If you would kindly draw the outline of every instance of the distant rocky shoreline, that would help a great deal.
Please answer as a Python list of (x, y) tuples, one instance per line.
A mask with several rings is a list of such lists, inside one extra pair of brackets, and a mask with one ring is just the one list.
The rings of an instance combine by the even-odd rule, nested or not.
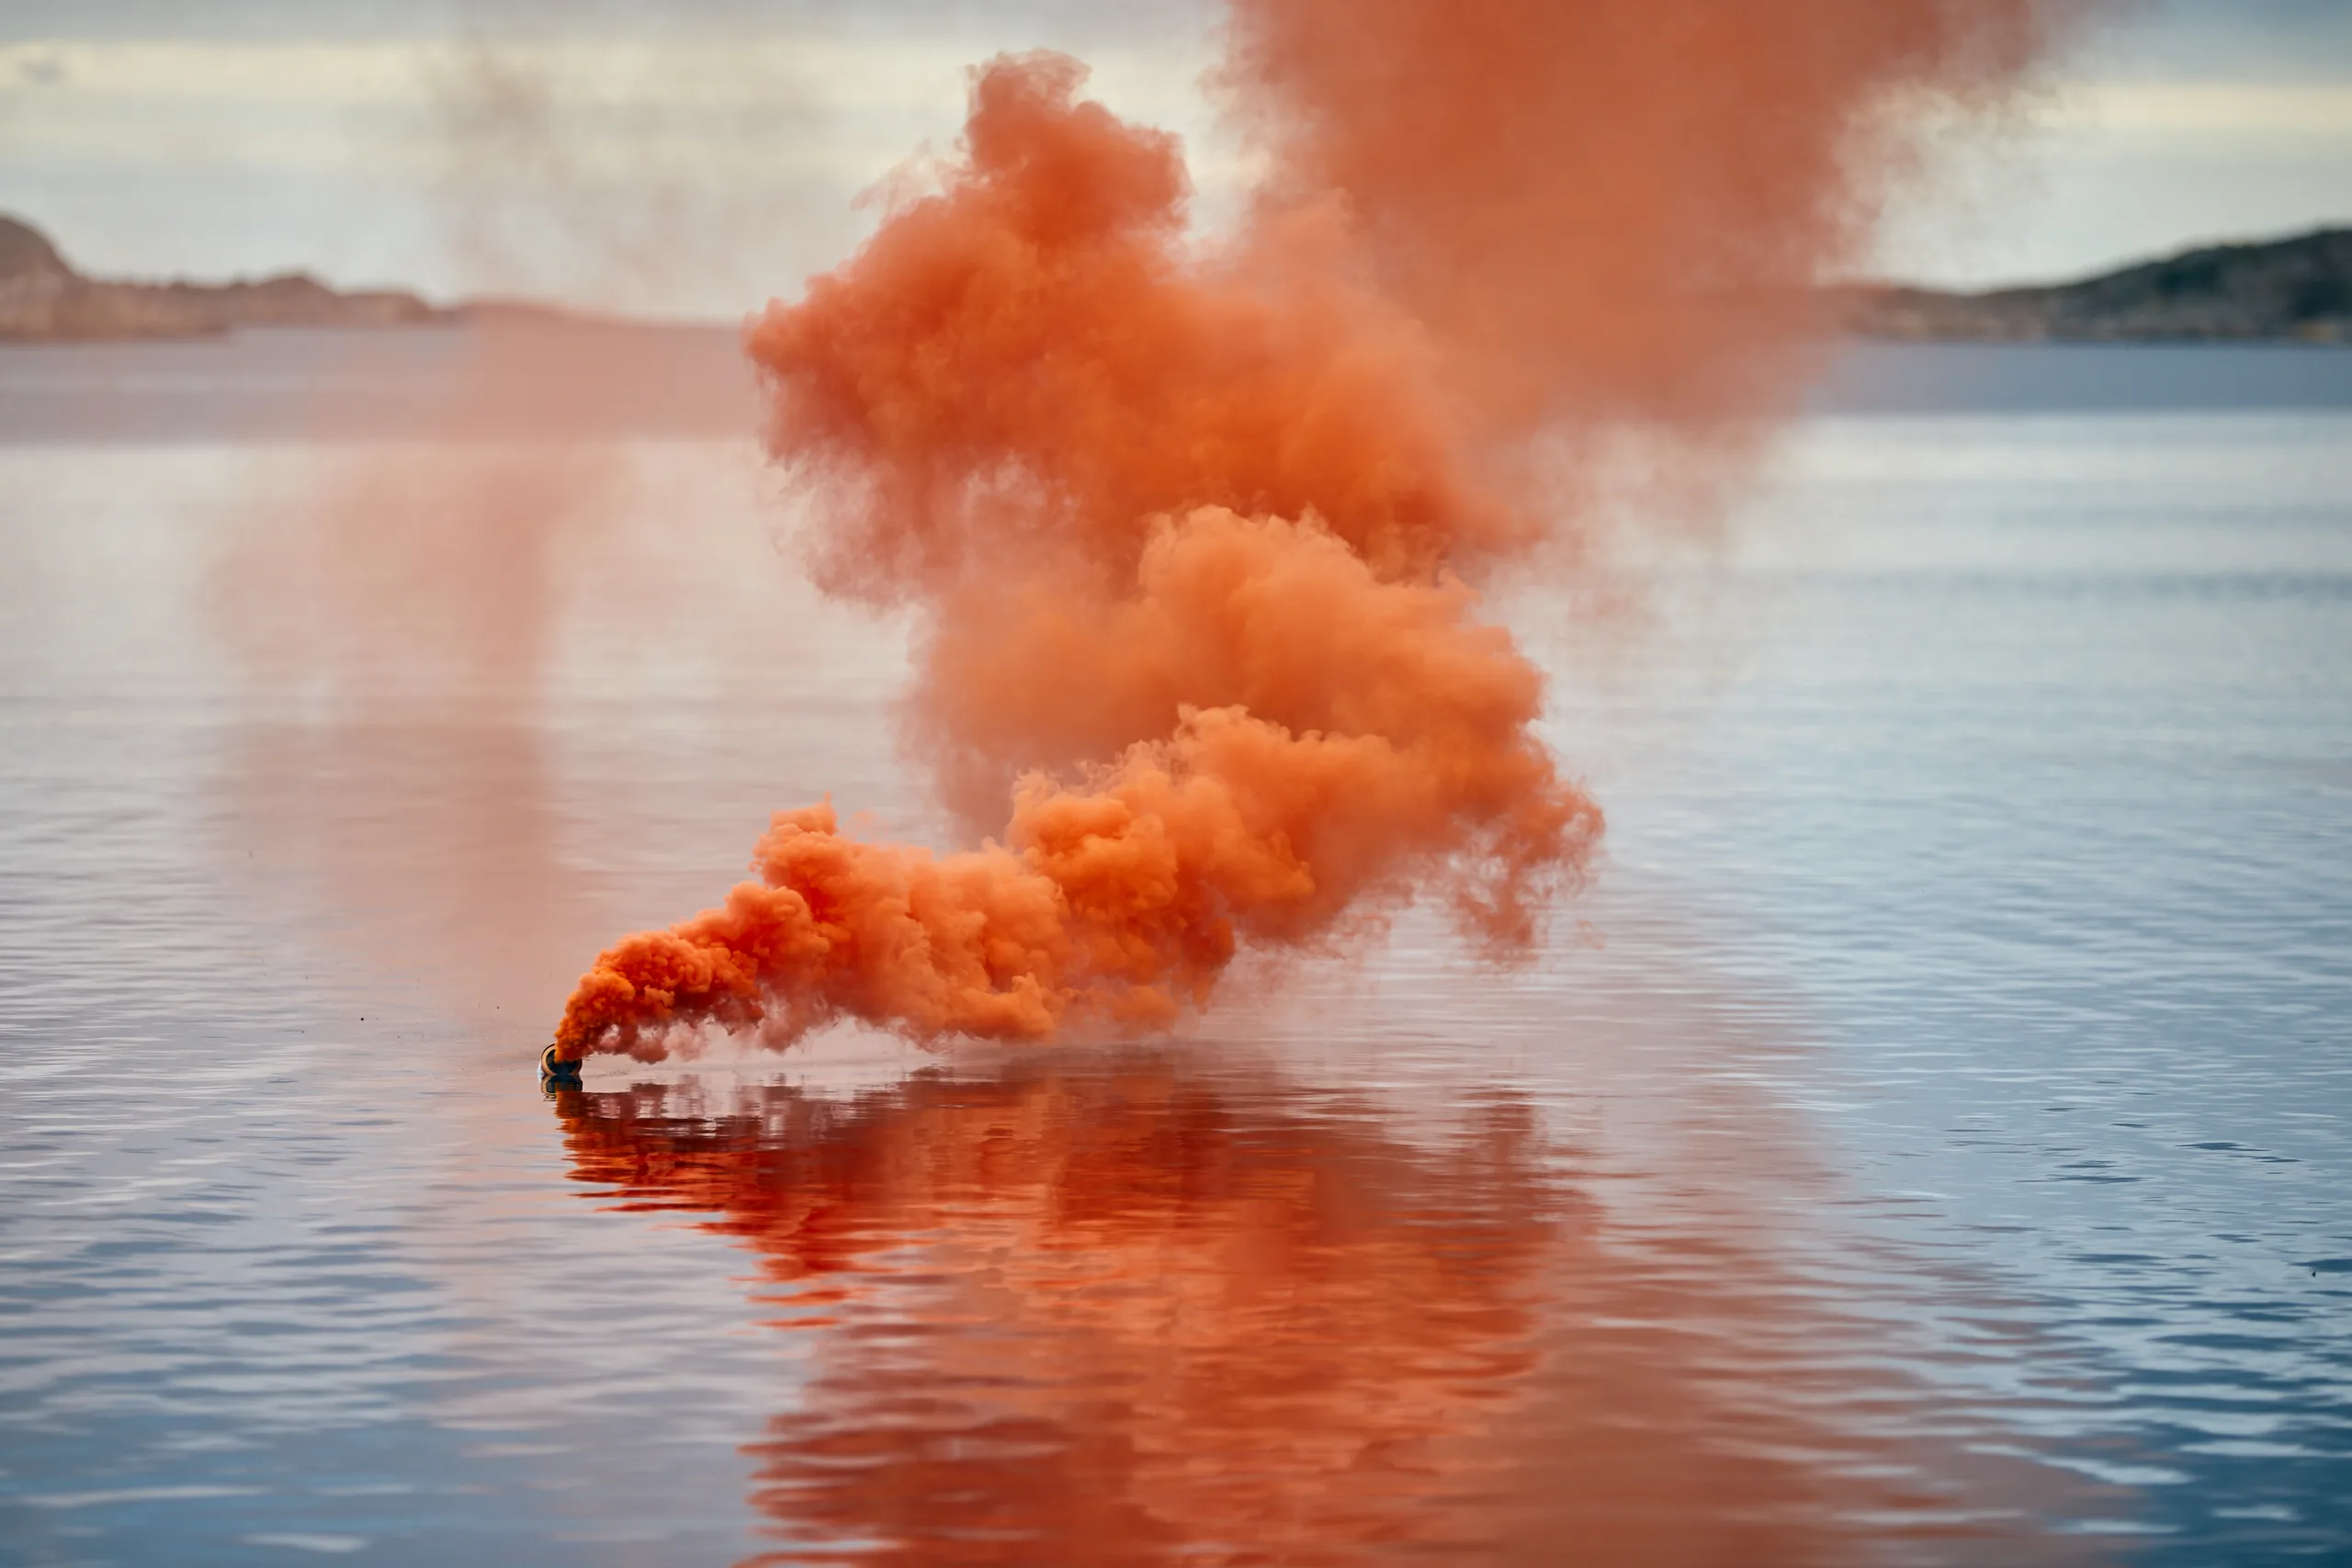
[[(2352, 344), (2352, 228), (2330, 228), (2278, 241), (2207, 246), (2072, 282), (1962, 294), (1895, 285), (1852, 285), (1831, 291), (1834, 316), (1854, 336), (1907, 342), (2198, 342)], [(221, 284), (150, 283), (90, 278), (74, 270), (46, 236), (28, 223), (0, 214), (0, 342), (70, 342), (206, 337), (250, 327), (391, 327), (474, 322), (489, 320), (554, 321), (574, 319), (553, 308), (480, 301), (443, 308), (400, 290), (337, 291), (305, 273)]]
[(180, 281), (153, 283), (90, 278), (72, 267), (44, 233), (21, 220), (0, 214), (0, 342), (91, 342), (211, 337), (251, 327), (393, 327), (455, 324), (489, 320), (550, 321), (576, 320), (560, 310), (522, 303), (476, 301), (447, 307), (434, 306), (413, 293), (397, 290), (337, 291), (307, 274), (292, 273), (217, 285)]
[(452, 312), (433, 307), (413, 294), (386, 290), (343, 293), (300, 273), (216, 285), (176, 282), (155, 284), (93, 279), (74, 271), (43, 233), (20, 220), (0, 215), (0, 341), (72, 341), (200, 337), (252, 326), (400, 326), (447, 321)]
[(1899, 286), (1857, 287), (1838, 291), (1839, 315), (1849, 331), (1864, 337), (1924, 342), (2204, 342), (2352, 343), (2352, 229), (2330, 228), (2278, 241), (2207, 246), (2072, 282), (1957, 294)]

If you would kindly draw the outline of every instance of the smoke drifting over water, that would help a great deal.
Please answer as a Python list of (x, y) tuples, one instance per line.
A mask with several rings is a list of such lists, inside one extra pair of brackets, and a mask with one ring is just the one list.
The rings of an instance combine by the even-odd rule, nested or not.
[(1058, 54), (1000, 57), (977, 72), (962, 152), (851, 262), (753, 322), (747, 344), (775, 397), (769, 443), (824, 519), (813, 563), (826, 589), (877, 605), (913, 603), (931, 626), (914, 710), (950, 802), (999, 837), (959, 855), (843, 838), (828, 805), (779, 814), (747, 881), (718, 909), (608, 948), (572, 995), (558, 1034), (563, 1050), (661, 1054), (673, 1032), (710, 1021), (780, 1043), (845, 1016), (911, 1035), (1044, 1039), (1073, 1027), (1161, 1025), (1201, 1005), (1242, 946), (1317, 947), (1369, 931), (1408, 900), (1442, 895), (1473, 941), (1498, 957), (1527, 952), (1553, 897), (1584, 873), (1602, 819), (1535, 736), (1543, 682), (1503, 630), (1480, 621), (1475, 587), (1575, 536), (1579, 513), (1537, 476), (1537, 438), (1663, 429), (1700, 455), (1790, 400), (1811, 330), (1805, 286), (1864, 239), (1875, 189), (1905, 157), (1889, 109), (1906, 95), (1989, 90), (2030, 59), (2043, 13), (2027, 1), (1831, 0), (1777, 6), (1239, 0), (1221, 85), (1271, 170), (1241, 232), (1216, 245), (1187, 232), (1187, 175), (1175, 141), (1080, 98), (1084, 66)]

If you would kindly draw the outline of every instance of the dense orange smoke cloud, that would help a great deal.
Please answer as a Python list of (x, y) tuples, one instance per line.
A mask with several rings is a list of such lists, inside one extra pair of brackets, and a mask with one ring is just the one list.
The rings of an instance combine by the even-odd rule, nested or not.
[(1359, 899), (1425, 881), (1447, 881), (1473, 928), (1500, 943), (1525, 942), (1544, 891), (1591, 840), (1598, 816), (1563, 783), (1532, 733), (1541, 682), (1501, 632), (1469, 619), (1472, 596), (1456, 582), (1382, 582), (1335, 536), (1319, 527), (1206, 509), (1158, 527), (1140, 564), (1137, 592), (1069, 634), (1119, 641), (1139, 672), (1181, 683), (1180, 659), (1194, 648), (1217, 647), (1236, 689), (1318, 722), (1294, 729), (1243, 705), (1176, 708), (1173, 735), (1137, 745), (1075, 787), (1024, 775), (1003, 844), (953, 856), (841, 839), (829, 807), (781, 814), (758, 852), (763, 881), (739, 886), (724, 906), (667, 931), (633, 936), (607, 952), (571, 998), (563, 1041), (587, 1046), (605, 1026), (643, 1027), (682, 1015), (744, 1026), (768, 1016), (788, 1034), (842, 1014), (890, 1024), (924, 1038), (951, 1033), (1040, 1040), (1075, 1021), (1160, 1024), (1200, 1000), (1242, 940), (1301, 942), (1328, 931)]
[(1489, 952), (1525, 951), (1552, 897), (1583, 871), (1601, 820), (1534, 737), (1542, 682), (1467, 587), (1558, 535), (1564, 522), (1523, 477), (1528, 442), (1555, 420), (1636, 419), (1704, 435), (1770, 405), (1758, 374), (1804, 338), (1803, 285), (1853, 250), (1904, 90), (1971, 90), (2028, 57), (2038, 11), (2025, 1), (1823, 0), (1786, 6), (1238, 0), (1224, 84), (1273, 168), (1240, 235), (1217, 246), (1187, 234), (1187, 175), (1174, 140), (1078, 97), (1085, 68), (1055, 54), (1001, 58), (977, 72), (965, 141), (933, 195), (899, 206), (857, 258), (752, 323), (748, 346), (775, 394), (770, 443), (824, 519), (814, 564), (829, 590), (928, 611), (932, 636), (912, 710), (951, 805), (1000, 837), (956, 856), (841, 838), (829, 807), (783, 813), (724, 907), (607, 949), (567, 1005), (559, 1047), (659, 1055), (676, 1028), (711, 1021), (781, 1042), (843, 1015), (913, 1035), (1044, 1039), (1075, 1025), (1159, 1025), (1201, 1004), (1241, 945), (1328, 943), (1414, 897), (1442, 893)]
[(1790, 358), (1819, 328), (1814, 284), (1860, 261), (1889, 186), (1909, 171), (1915, 148), (1904, 112), (1934, 98), (1969, 107), (2007, 87), (2087, 5), (2082, 0), (1231, 0), (1230, 48), (1221, 81), (1236, 113), (1272, 162), (1260, 201), (1271, 212), (1342, 200), (1358, 246), (1382, 290), (1430, 333), (1456, 385), (1476, 389), (1489, 435), (1515, 436), (1540, 417), (1658, 419), (1685, 428), (1784, 409), (1803, 387)]

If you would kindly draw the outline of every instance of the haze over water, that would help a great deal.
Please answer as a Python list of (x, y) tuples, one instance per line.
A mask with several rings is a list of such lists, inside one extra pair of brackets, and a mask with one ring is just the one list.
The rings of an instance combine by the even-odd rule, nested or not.
[[(600, 1058), (582, 1090), (540, 1098), (528, 1066), (580, 963), (611, 931), (694, 907), (779, 802), (833, 795), (896, 836), (946, 840), (893, 736), (905, 629), (821, 604), (801, 581), (752, 449), (690, 420), (574, 446), (544, 429), (476, 442), (219, 422), (221, 410), (316, 372), (300, 334), (79, 358), (12, 350), (0, 393), (42, 397), (41, 377), (126, 377), (99, 417), (2, 446), (0, 889), (0, 1547), (21, 1562), (2320, 1562), (2352, 1551), (2352, 1139), (2346, 1131), (2352, 720), (2352, 434), (2340, 389), (2270, 409), (2168, 407), (2164, 355), (2114, 365), (2106, 408), (1862, 413), (1851, 392), (1933, 406), (1937, 361), (1881, 356), (1787, 437), (1722, 537), (1623, 565), (1607, 607), (1528, 591), (1499, 608), (1551, 679), (1545, 736), (1611, 814), (1605, 859), (1531, 968), (1481, 970), (1436, 920), (1410, 915), (1367, 956), (1247, 971), (1208, 1021), (1174, 1038), (930, 1055), (870, 1034), (651, 1067)], [(543, 508), (543, 545), (455, 582), (400, 581), (352, 517), (458, 527), (475, 495)], [(293, 577), (255, 576), (255, 539), (299, 544)], [(516, 637), (537, 649), (534, 681), (487, 678)], [(291, 681), (267, 650), (287, 637), (316, 657)], [(333, 344), (352, 364), (429, 341)], [(2061, 354), (2020, 383), (2089, 374)]]

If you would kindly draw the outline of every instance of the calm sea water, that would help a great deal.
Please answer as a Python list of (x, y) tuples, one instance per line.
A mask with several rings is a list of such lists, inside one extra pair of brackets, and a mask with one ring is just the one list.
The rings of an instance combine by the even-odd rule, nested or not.
[[(1101, 1048), (929, 1055), (867, 1035), (653, 1068), (598, 1062), (582, 1090), (542, 1097), (529, 1065), (577, 968), (615, 931), (685, 914), (724, 889), (771, 809), (831, 794), (891, 833), (942, 835), (893, 728), (907, 630), (818, 603), (792, 570), (788, 514), (718, 405), (664, 420), (606, 407), (463, 442), (424, 425), (221, 412), (320, 377), (317, 347), (1, 355), (0, 878), (0, 1561), (376, 1562), (2278, 1562), (2352, 1560), (2352, 412), (2338, 395), (2200, 396), (2156, 360), (1882, 360), (1789, 434), (1721, 537), (1645, 549), (1589, 592), (1523, 592), (1497, 605), (1554, 673), (1551, 738), (1611, 812), (1608, 857), (1533, 966), (1496, 975), (1410, 914), (1368, 954), (1250, 970), (1195, 1031)], [(362, 388), (402, 346), (330, 354)]]

